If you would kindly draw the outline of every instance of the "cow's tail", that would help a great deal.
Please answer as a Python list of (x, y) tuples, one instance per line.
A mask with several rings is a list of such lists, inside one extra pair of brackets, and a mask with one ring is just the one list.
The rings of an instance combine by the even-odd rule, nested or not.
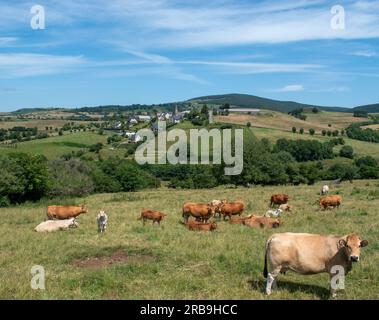
[(264, 264), (263, 275), (266, 279), (268, 275), (267, 262), (268, 249), (270, 242), (270, 240), (268, 240), (266, 244), (265, 253)]

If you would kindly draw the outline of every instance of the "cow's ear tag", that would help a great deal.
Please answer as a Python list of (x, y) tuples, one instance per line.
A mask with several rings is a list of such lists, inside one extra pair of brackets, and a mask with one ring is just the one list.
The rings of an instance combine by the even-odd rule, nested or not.
[(341, 238), (338, 242), (338, 245), (339, 249), (340, 249), (346, 246), (346, 241), (342, 239)]

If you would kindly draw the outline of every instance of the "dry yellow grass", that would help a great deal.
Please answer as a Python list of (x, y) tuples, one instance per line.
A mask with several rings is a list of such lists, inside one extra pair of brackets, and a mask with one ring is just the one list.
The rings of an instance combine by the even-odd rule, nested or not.
[[(249, 121), (253, 127), (276, 129), (287, 131), (291, 131), (292, 127), (303, 128), (307, 131), (311, 128), (315, 129), (319, 133), (323, 130), (340, 130), (346, 128), (350, 123), (363, 121), (359, 118), (355, 118), (351, 113), (327, 112), (323, 111), (316, 114), (310, 113), (306, 113), (307, 119), (306, 121), (301, 120), (287, 114), (273, 111), (263, 110), (260, 114), (256, 115), (240, 114), (236, 114), (232, 113), (227, 116), (216, 116), (215, 121), (246, 125)], [(333, 126), (328, 127), (328, 123)]]

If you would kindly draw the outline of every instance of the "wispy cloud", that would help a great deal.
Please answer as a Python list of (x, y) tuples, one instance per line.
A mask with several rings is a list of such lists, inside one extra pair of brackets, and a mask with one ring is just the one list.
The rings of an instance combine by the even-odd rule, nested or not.
[(86, 62), (83, 56), (60, 56), (39, 54), (21, 53), (14, 53), (10, 54), (0, 54), (0, 78), (6, 78), (25, 77), (47, 75), (60, 73), (71, 72)]
[(6, 47), (10, 45), (15, 44), (17, 42), (18, 38), (14, 37), (0, 37), (0, 47)]
[(304, 86), (299, 84), (295, 84), (291, 85), (287, 85), (281, 88), (273, 90), (271, 91), (278, 92), (295, 92), (304, 91)]
[(374, 50), (359, 50), (354, 52), (353, 51), (352, 55), (364, 57), (375, 57), (379, 54)]

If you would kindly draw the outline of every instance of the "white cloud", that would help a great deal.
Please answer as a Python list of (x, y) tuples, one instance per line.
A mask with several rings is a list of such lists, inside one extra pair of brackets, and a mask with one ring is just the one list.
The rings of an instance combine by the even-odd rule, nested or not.
[(353, 52), (352, 55), (364, 57), (376, 57), (378, 55), (376, 51), (374, 50), (360, 50)]
[(0, 77), (3, 78), (26, 77), (35, 76), (48, 75), (75, 71), (78, 67), (83, 66), (86, 62), (82, 56), (60, 56), (39, 54), (23, 53), (0, 54)]
[(0, 37), (0, 47), (6, 47), (13, 44), (17, 42), (18, 38), (14, 37)]
[(276, 92), (295, 92), (304, 91), (304, 86), (302, 85), (296, 84), (292, 84), (294, 85), (289, 85), (285, 86), (282, 88), (274, 90)]

